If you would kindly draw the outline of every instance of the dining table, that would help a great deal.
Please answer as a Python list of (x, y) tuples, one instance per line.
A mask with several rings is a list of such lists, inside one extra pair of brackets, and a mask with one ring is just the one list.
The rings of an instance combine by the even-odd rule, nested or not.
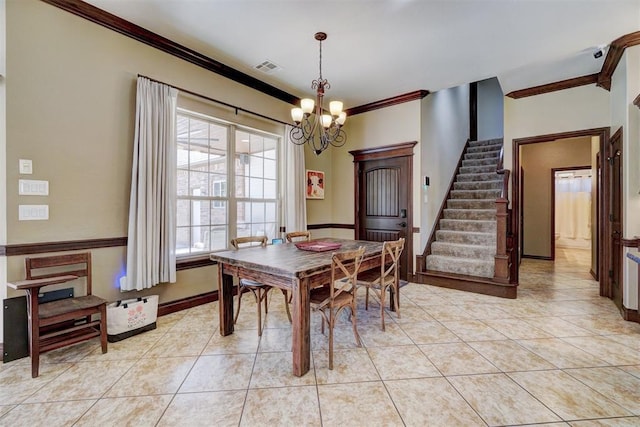
[(362, 246), (365, 250), (359, 272), (380, 268), (382, 256), (382, 242), (329, 238), (323, 238), (304, 243), (293, 243), (271, 244), (264, 247), (257, 246), (240, 249), (215, 252), (210, 254), (210, 259), (218, 264), (219, 305), (220, 335), (225, 336), (234, 333), (234, 306), (233, 301), (234, 279), (250, 279), (266, 285), (288, 291), (292, 298), (292, 367), (294, 376), (302, 376), (310, 370), (310, 289), (326, 285), (331, 281), (332, 253), (357, 249)]

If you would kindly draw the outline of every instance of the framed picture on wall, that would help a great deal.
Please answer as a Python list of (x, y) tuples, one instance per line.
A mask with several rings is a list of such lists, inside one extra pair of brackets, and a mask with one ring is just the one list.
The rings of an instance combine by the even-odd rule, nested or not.
[(324, 172), (320, 171), (312, 170), (306, 170), (306, 199), (324, 199), (325, 179)]

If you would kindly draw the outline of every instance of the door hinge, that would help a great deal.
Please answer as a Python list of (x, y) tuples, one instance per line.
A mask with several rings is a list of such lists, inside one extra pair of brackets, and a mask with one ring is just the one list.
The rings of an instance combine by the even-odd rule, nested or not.
[(614, 216), (613, 214), (609, 214), (609, 221), (613, 222), (614, 220)]
[(608, 276), (609, 278), (613, 278), (613, 270), (609, 270), (608, 272)]

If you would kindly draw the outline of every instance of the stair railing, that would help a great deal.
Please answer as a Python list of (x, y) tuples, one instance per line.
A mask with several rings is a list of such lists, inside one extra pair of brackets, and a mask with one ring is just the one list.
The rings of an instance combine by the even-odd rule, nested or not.
[(510, 215), (508, 207), (509, 202), (508, 198), (509, 194), (508, 188), (510, 176), (510, 170), (504, 168), (504, 145), (501, 149), (498, 164), (496, 168), (496, 173), (502, 175), (503, 181), (500, 195), (496, 200), (496, 254), (494, 260), (494, 280), (503, 283), (509, 283), (510, 279), (510, 272), (512, 264), (513, 241), (511, 233)]

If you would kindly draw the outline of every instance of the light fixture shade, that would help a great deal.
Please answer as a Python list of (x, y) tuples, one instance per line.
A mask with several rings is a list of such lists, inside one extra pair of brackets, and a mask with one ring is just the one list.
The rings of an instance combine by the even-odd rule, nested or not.
[(331, 115), (325, 114), (323, 115), (322, 116), (322, 126), (325, 128), (329, 128), (331, 125), (332, 119)]
[(347, 115), (346, 114), (344, 111), (339, 114), (337, 120), (336, 118), (336, 123), (341, 126), (342, 125), (345, 123)]
[(330, 111), (331, 115), (335, 117), (340, 115), (342, 113), (343, 107), (343, 103), (340, 101), (331, 101), (330, 104)]
[(304, 113), (302, 108), (292, 108), (291, 113), (292, 120), (296, 123), (300, 123), (302, 121), (303, 115)]
[(314, 111), (313, 110), (315, 105), (315, 101), (314, 100), (309, 98), (306, 98), (301, 100), (301, 108), (304, 114), (309, 114)]

